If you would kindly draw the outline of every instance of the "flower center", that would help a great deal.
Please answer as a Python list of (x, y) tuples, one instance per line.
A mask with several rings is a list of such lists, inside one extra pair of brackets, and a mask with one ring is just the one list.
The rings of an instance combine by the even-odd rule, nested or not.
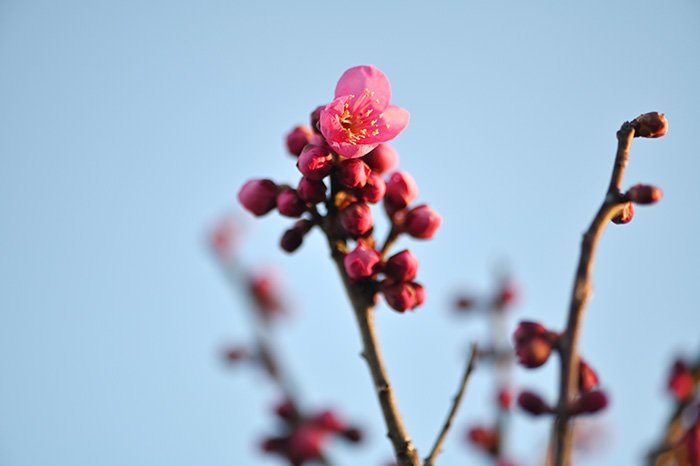
[(372, 99), (375, 93), (367, 88), (363, 92), (356, 100), (354, 95), (349, 96), (344, 105), (343, 113), (339, 115), (339, 121), (344, 131), (347, 142), (353, 144), (357, 144), (368, 136), (375, 136), (379, 134), (378, 124), (378, 119), (382, 117), (381, 113), (377, 118), (370, 118), (374, 110), (374, 105), (379, 104), (379, 99)]

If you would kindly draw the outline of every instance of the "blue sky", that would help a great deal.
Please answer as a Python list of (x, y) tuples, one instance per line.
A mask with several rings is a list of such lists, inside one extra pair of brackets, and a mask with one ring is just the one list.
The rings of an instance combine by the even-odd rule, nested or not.
[[(671, 126), (665, 139), (635, 141), (625, 186), (646, 181), (663, 187), (666, 196), (659, 205), (639, 209), (631, 225), (611, 227), (603, 238), (595, 271), (595, 290), (583, 331), (582, 352), (598, 370), (613, 403), (605, 418), (610, 440), (606, 450), (580, 464), (612, 465), (637, 463), (670, 409), (662, 390), (669, 362), (678, 353), (698, 353), (697, 295), (700, 224), (695, 214), (700, 195), (697, 126), (700, 116), (700, 5), (693, 1), (545, 2), (352, 2), (65, 2), (2, 0), (0, 10), (0, 464), (11, 466), (280, 464), (257, 454), (253, 443), (274, 424), (266, 413), (276, 396), (260, 375), (224, 370), (216, 352), (225, 341), (247, 338), (241, 300), (231, 293), (205, 249), (206, 229), (233, 207), (239, 186), (253, 176), (295, 182), (299, 175), (281, 145), (285, 133), (331, 97), (337, 78), (350, 66), (372, 63), (390, 76), (394, 102), (412, 112), (410, 126), (396, 141), (402, 168), (413, 174), (420, 188), (420, 201), (432, 204), (445, 218), (441, 232), (430, 242), (403, 241), (421, 261), (419, 280), (428, 288), (428, 303), (412, 315), (397, 315), (382, 305), (376, 314), (386, 356), (409, 431), (424, 453), (432, 442), (459, 376), (469, 342), (484, 335), (482, 325), (450, 317), (448, 304), (456, 288), (487, 289), (496, 264), (508, 263), (525, 292), (514, 319), (527, 318), (562, 327), (581, 235), (601, 201), (612, 165), (616, 130), (622, 122), (648, 111), (665, 111)], [(241, 258), (249, 265), (275, 264), (285, 276), (297, 314), (281, 331), (279, 343), (309, 406), (338, 406), (373, 431), (373, 440), (359, 450), (332, 449), (338, 464), (380, 464), (389, 454), (350, 311), (320, 235), (313, 234), (300, 252), (288, 257), (274, 246), (289, 222), (272, 215), (256, 222), (242, 214), (249, 228)], [(441, 464), (465, 464), (472, 453), (460, 442), (464, 425), (488, 417), (489, 378), (477, 373)], [(536, 465), (547, 434), (547, 422), (516, 415), (511, 455), (526, 465)], [(517, 383), (554, 396), (556, 363), (533, 372), (517, 370)]]

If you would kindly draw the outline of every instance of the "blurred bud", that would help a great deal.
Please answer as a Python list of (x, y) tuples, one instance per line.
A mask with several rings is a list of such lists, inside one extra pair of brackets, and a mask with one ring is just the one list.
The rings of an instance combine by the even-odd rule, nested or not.
[(404, 250), (392, 256), (387, 261), (384, 270), (385, 274), (394, 281), (399, 282), (406, 282), (414, 279), (417, 273), (418, 267), (418, 261), (414, 255), (408, 250)]
[(589, 414), (593, 414), (605, 408), (608, 404), (608, 397), (603, 391), (598, 390), (582, 393), (578, 399), (573, 404), (570, 409), (571, 415)]
[(285, 231), (280, 241), (280, 246), (285, 252), (291, 253), (295, 251), (300, 247), (303, 242), (304, 234), (297, 229), (292, 228)]
[(312, 180), (302, 177), (297, 188), (297, 192), (300, 198), (304, 201), (312, 204), (316, 204), (322, 202), (326, 199), (326, 185), (320, 180)]
[(356, 427), (350, 427), (345, 430), (341, 435), (347, 440), (354, 443), (360, 443), (363, 439), (363, 431)]
[(599, 383), (599, 378), (597, 374), (593, 369), (583, 358), (579, 358), (579, 376), (578, 380), (579, 390), (582, 392), (589, 392), (593, 390)]
[(537, 416), (553, 412), (552, 408), (538, 395), (533, 392), (527, 391), (522, 391), (518, 397), (517, 402), (522, 409), (533, 416)]
[(526, 321), (521, 321), (515, 331), (513, 337), (516, 355), (520, 364), (528, 368), (535, 368), (544, 364), (550, 356), (553, 344), (558, 338), (555, 333), (549, 331), (542, 325), (536, 322)]
[(385, 203), (391, 205), (393, 209), (400, 209), (405, 207), (412, 203), (418, 197), (418, 188), (413, 178), (409, 173), (400, 171), (392, 174), (389, 178), (386, 183)]
[(346, 424), (340, 420), (335, 412), (331, 410), (324, 410), (312, 418), (311, 422), (313, 425), (319, 427), (319, 428), (329, 432), (340, 433), (344, 432), (347, 428)]
[(461, 296), (456, 297), (454, 302), (454, 306), (457, 311), (467, 311), (471, 310), (475, 307), (477, 300), (472, 296), (461, 295)]
[(668, 391), (679, 401), (684, 401), (692, 397), (695, 391), (695, 383), (692, 372), (682, 360), (678, 359), (673, 364), (668, 380)]
[(631, 122), (635, 129), (635, 137), (655, 138), (663, 136), (668, 132), (668, 123), (664, 114), (657, 112), (651, 112), (639, 116)]
[(351, 252), (345, 255), (343, 262), (345, 270), (349, 278), (354, 281), (364, 278), (368, 278), (376, 273), (381, 261), (380, 254), (375, 250), (367, 247), (362, 243), (358, 243), (355, 249)]
[(688, 458), (690, 462), (690, 466), (700, 466), (700, 423), (696, 422), (696, 424), (689, 429), (686, 435), (685, 440), (686, 451)]
[(287, 446), (287, 439), (282, 437), (269, 437), (262, 440), (260, 446), (261, 450), (265, 452), (272, 453), (277, 453), (282, 454), (286, 450)]
[(481, 450), (490, 454), (495, 454), (498, 450), (499, 439), (498, 432), (494, 429), (481, 426), (477, 426), (470, 428), (467, 432), (467, 440), (473, 445)]
[(294, 465), (300, 465), (310, 460), (318, 459), (322, 454), (323, 444), (327, 434), (321, 429), (303, 424), (293, 431), (289, 437), (288, 444), (287, 456), (290, 462)]
[(321, 180), (330, 174), (333, 168), (332, 157), (329, 151), (322, 147), (315, 145), (306, 145), (302, 151), (297, 161), (297, 167), (304, 177), (313, 180)]
[(369, 166), (359, 158), (347, 159), (340, 162), (337, 171), (337, 179), (344, 187), (351, 188), (361, 188), (365, 186), (371, 171)]
[(498, 391), (497, 400), (499, 406), (502, 410), (506, 411), (510, 410), (512, 403), (512, 395), (509, 389), (503, 388)]
[(275, 208), (278, 189), (277, 185), (269, 179), (254, 179), (245, 183), (239, 191), (238, 198), (244, 208), (256, 216), (261, 216), (269, 212)]
[(390, 307), (399, 312), (404, 312), (415, 308), (423, 303), (425, 299), (425, 293), (424, 289), (420, 284), (413, 282), (402, 282), (382, 287), (382, 291), (387, 302)]
[(626, 198), (632, 202), (641, 205), (647, 205), (656, 203), (663, 197), (663, 193), (661, 189), (655, 186), (641, 184), (637, 184), (629, 189), (625, 195)]
[(224, 350), (224, 356), (225, 360), (230, 363), (238, 363), (247, 360), (251, 360), (251, 355), (249, 351), (246, 347), (240, 346), (235, 346)]
[(376, 203), (382, 200), (385, 195), (386, 189), (386, 185), (384, 180), (381, 175), (375, 172), (371, 172), (366, 183), (359, 192), (360, 199), (369, 203)]
[(291, 154), (298, 157), (301, 153), (304, 147), (309, 144), (313, 135), (311, 128), (304, 126), (298, 126), (288, 133), (286, 137), (286, 145), (289, 152)]
[(340, 211), (339, 217), (342, 226), (347, 233), (353, 236), (361, 236), (370, 231), (374, 225), (370, 208), (367, 204), (359, 202), (354, 202)]
[(298, 415), (297, 409), (291, 401), (291, 400), (286, 399), (281, 402), (275, 406), (275, 414), (283, 420), (288, 421), (295, 419)]
[(290, 217), (298, 217), (306, 211), (306, 205), (302, 199), (298, 195), (296, 190), (291, 188), (285, 188), (278, 194), (276, 202), (278, 211), (282, 215)]
[(629, 223), (632, 219), (634, 215), (634, 208), (632, 202), (627, 202), (623, 207), (619, 214), (617, 216), (613, 217), (612, 222), (616, 224), (624, 224)]
[(391, 146), (387, 144), (379, 144), (376, 148), (371, 151), (362, 158), (371, 168), (371, 170), (380, 174), (393, 170), (398, 166), (399, 158), (397, 151)]
[(429, 239), (433, 237), (440, 226), (442, 222), (441, 216), (434, 210), (426, 204), (422, 204), (408, 212), (403, 228), (408, 234), (415, 238), (422, 239)]
[(225, 218), (216, 225), (209, 235), (209, 243), (213, 251), (219, 256), (226, 256), (230, 254), (234, 251), (239, 235), (239, 226), (233, 217), (231, 216)]
[(493, 307), (498, 310), (501, 310), (513, 305), (518, 295), (517, 288), (514, 282), (507, 280), (502, 283), (497, 295), (493, 303)]

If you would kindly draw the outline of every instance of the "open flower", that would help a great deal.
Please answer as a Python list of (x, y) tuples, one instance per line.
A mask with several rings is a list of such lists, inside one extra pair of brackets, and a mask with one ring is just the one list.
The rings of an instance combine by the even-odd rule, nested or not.
[(327, 142), (334, 151), (347, 158), (358, 158), (368, 153), (378, 145), (394, 138), (408, 125), (409, 113), (401, 108), (390, 104), (391, 88), (387, 76), (373, 65), (349, 68), (341, 77), (336, 87), (334, 100), (324, 107), (320, 116), (320, 129)]

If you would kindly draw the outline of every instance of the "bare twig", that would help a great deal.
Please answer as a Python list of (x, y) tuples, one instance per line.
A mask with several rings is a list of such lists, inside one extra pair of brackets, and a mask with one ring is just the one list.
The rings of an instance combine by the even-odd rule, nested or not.
[(381, 259), (384, 259), (388, 253), (390, 249), (398, 238), (399, 232), (393, 224), (390, 230), (380, 252)]
[(620, 190), (625, 168), (628, 162), (630, 146), (635, 133), (633, 125), (626, 121), (617, 133), (618, 144), (615, 162), (610, 182), (605, 199), (582, 239), (581, 252), (573, 286), (566, 330), (562, 336), (560, 349), (561, 361), (561, 377), (557, 413), (553, 428), (552, 454), (555, 466), (568, 466), (570, 462), (572, 437), (571, 420), (567, 410), (576, 395), (578, 382), (578, 363), (579, 359), (577, 348), (584, 311), (592, 290), (592, 272), (596, 249), (605, 228), (624, 206), (625, 202)]
[(424, 466), (433, 466), (435, 461), (442, 450), (442, 445), (457, 413), (463, 397), (465, 393), (468, 381), (474, 368), (475, 363), (478, 357), (478, 351), (477, 347), (474, 343), (471, 348), (471, 353), (463, 376), (458, 390), (453, 399), (453, 403), (448, 415), (440, 432), (429, 455), (424, 462)]

